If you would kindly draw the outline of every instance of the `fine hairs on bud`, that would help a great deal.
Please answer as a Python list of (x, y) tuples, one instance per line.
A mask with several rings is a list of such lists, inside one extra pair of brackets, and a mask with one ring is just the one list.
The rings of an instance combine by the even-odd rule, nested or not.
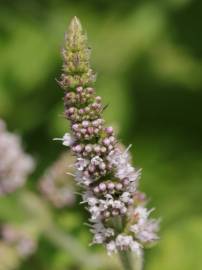
[(90, 53), (88, 47), (86, 35), (83, 31), (81, 24), (76, 16), (71, 21), (66, 36), (63, 54), (63, 72), (59, 81), (60, 85), (64, 90), (64, 99), (65, 115), (71, 126), (71, 133), (66, 135), (62, 138), (63, 144), (69, 147), (76, 158), (75, 163), (75, 181), (79, 184), (83, 191), (83, 203), (85, 203), (90, 214), (91, 231), (93, 234), (92, 244), (100, 244), (105, 246), (108, 254), (119, 253), (125, 269), (133, 269), (128, 253), (133, 252), (139, 256), (142, 254), (142, 249), (155, 243), (158, 239), (157, 233), (160, 221), (150, 218), (151, 211), (146, 208), (147, 197), (138, 190), (140, 175), (140, 170), (135, 169), (132, 165), (128, 147), (127, 149), (120, 144), (112, 127), (106, 127), (102, 114), (104, 105), (100, 96), (96, 96), (96, 92), (94, 86), (95, 78), (95, 74), (90, 65)]

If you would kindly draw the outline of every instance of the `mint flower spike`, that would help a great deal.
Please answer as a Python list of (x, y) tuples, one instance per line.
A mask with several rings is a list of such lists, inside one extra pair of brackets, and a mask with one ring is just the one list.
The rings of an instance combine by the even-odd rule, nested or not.
[(47, 168), (42, 176), (39, 181), (39, 186), (40, 190), (45, 198), (55, 207), (57, 208), (72, 207), (75, 203), (76, 199), (75, 192), (75, 186), (74, 184), (72, 175), (67, 177), (67, 167), (70, 172), (68, 173), (71, 174), (72, 170), (73, 157), (70, 155), (69, 151), (62, 153), (56, 161), (48, 168)]
[(130, 146), (126, 150), (118, 142), (116, 138), (112, 127), (105, 127), (105, 122), (102, 116), (103, 107), (101, 97), (96, 95), (93, 85), (95, 80), (95, 76), (90, 66), (90, 52), (87, 44), (87, 40), (86, 36), (83, 32), (81, 25), (78, 19), (74, 17), (71, 22), (66, 37), (63, 53), (64, 62), (62, 75), (59, 83), (64, 90), (64, 96), (65, 116), (70, 121), (71, 127), (71, 134), (66, 133), (62, 139), (64, 145), (68, 146), (76, 157), (75, 166), (75, 180), (83, 189), (83, 203), (86, 203), (90, 216), (90, 230), (94, 234), (92, 244), (101, 244), (105, 246), (109, 255), (113, 253), (119, 253), (124, 269), (130, 270), (134, 269), (131, 259), (131, 251), (137, 255), (142, 257), (142, 249), (155, 243), (158, 239), (157, 233), (159, 220), (149, 218), (150, 212), (145, 206), (147, 201), (145, 195), (138, 190), (138, 184), (140, 176), (140, 170), (136, 170), (131, 163), (129, 151)]
[(29, 175), (34, 171), (35, 163), (32, 157), (24, 152), (22, 146), (21, 138), (17, 135), (8, 131), (6, 127), (6, 123), (0, 118), (0, 197), (1, 197), (14, 192), (25, 184), (27, 180)]

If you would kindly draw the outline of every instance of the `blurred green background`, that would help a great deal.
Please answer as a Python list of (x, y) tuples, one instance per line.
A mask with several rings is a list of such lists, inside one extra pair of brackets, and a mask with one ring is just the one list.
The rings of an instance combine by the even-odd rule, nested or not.
[[(127, 145), (133, 143), (133, 157), (135, 166), (144, 169), (140, 188), (151, 197), (150, 205), (156, 207), (156, 216), (162, 216), (161, 233), (161, 240), (156, 247), (145, 252), (145, 270), (182, 270), (201, 269), (202, 237), (202, 125), (201, 117), (202, 109), (202, 1), (184, 0), (135, 1), (131, 0), (89, 0), (85, 1), (45, 0), (4, 1), (0, 2), (0, 115), (7, 123), (9, 130), (21, 134), (26, 151), (33, 155), (37, 163), (36, 171), (28, 182), (26, 189), (32, 189), (32, 195), (25, 190), (9, 196), (0, 200), (0, 220), (19, 220), (22, 200), (28, 201), (34, 209), (46, 231), (47, 218), (43, 213), (43, 208), (34, 194), (37, 190), (37, 179), (43, 172), (59, 155), (64, 148), (51, 140), (55, 137), (61, 137), (68, 128), (68, 124), (61, 116), (63, 111), (62, 92), (54, 79), (60, 76), (62, 62), (60, 54), (64, 39), (64, 33), (71, 18), (76, 15), (80, 18), (89, 38), (89, 43), (92, 48), (92, 65), (98, 74), (96, 87), (98, 92), (109, 106), (105, 113), (106, 120), (118, 128), (120, 140)], [(57, 246), (57, 240), (51, 241), (42, 235), (39, 239), (38, 248), (35, 254), (21, 263), (18, 269), (59, 270), (71, 270), (84, 269), (77, 257), (79, 251), (71, 253), (67, 250)], [(89, 246), (90, 235), (84, 225), (87, 215), (78, 204), (77, 208), (58, 210), (48, 208), (61, 230), (82, 244), (82, 247), (96, 255), (97, 249)], [(119, 269), (115, 266), (106, 267), (100, 264), (99, 269)], [(88, 263), (85, 270), (90, 270)]]

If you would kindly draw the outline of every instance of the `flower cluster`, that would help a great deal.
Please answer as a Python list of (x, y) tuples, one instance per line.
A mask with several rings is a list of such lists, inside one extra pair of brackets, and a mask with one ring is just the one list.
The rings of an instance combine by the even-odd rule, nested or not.
[(34, 163), (32, 158), (28, 155), (23, 152), (20, 139), (17, 135), (11, 133), (6, 130), (5, 124), (0, 118), (0, 161), (1, 159), (0, 166), (0, 196), (14, 191), (19, 187), (23, 186), (23, 185), (27, 179), (27, 177), (32, 171), (34, 167)]
[[(70, 167), (73, 162), (73, 158), (69, 155), (71, 154), (64, 152), (54, 164), (47, 169), (42, 177), (39, 182), (40, 186), (40, 189), (44, 195), (55, 207), (60, 208), (67, 206), (71, 206), (74, 204), (76, 197), (75, 199), (73, 180), (73, 176), (69, 175), (67, 180), (67, 167), (69, 163), (69, 169), (71, 172), (72, 168), (73, 167)], [(67, 137), (66, 140), (68, 139)]]
[(81, 25), (76, 16), (72, 21), (66, 39), (65, 47), (63, 51), (64, 63), (60, 84), (64, 90), (65, 117), (71, 122), (71, 134), (65, 134), (62, 140), (64, 145), (69, 146), (76, 157), (75, 167), (76, 171), (75, 178), (77, 182), (83, 189), (83, 203), (86, 203), (90, 214), (91, 230), (94, 235), (93, 243), (105, 245), (109, 254), (119, 251), (131, 250), (139, 254), (144, 246), (155, 242), (158, 238), (156, 234), (158, 227), (158, 221), (149, 218), (150, 211), (145, 208), (145, 204), (146, 200), (144, 195), (138, 191), (138, 184), (141, 170), (137, 170), (132, 166), (129, 153), (129, 149), (122, 149), (116, 138), (112, 127), (106, 127), (102, 114), (104, 107), (100, 96), (96, 96), (95, 90), (93, 86), (95, 76), (89, 65), (89, 50), (86, 44), (86, 36), (83, 32)]
[(14, 248), (19, 256), (24, 258), (27, 257), (35, 252), (36, 248), (36, 242), (30, 234), (21, 228), (18, 228), (13, 226), (9, 224), (4, 224), (1, 229), (1, 238), (4, 243), (9, 246)]

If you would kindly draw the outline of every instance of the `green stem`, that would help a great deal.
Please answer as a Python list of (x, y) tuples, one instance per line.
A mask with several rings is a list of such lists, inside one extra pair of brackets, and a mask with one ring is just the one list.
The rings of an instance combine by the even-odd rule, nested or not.
[(122, 263), (123, 269), (126, 270), (135, 270), (132, 263), (131, 256), (130, 252), (128, 251), (120, 251), (119, 254), (120, 259)]

